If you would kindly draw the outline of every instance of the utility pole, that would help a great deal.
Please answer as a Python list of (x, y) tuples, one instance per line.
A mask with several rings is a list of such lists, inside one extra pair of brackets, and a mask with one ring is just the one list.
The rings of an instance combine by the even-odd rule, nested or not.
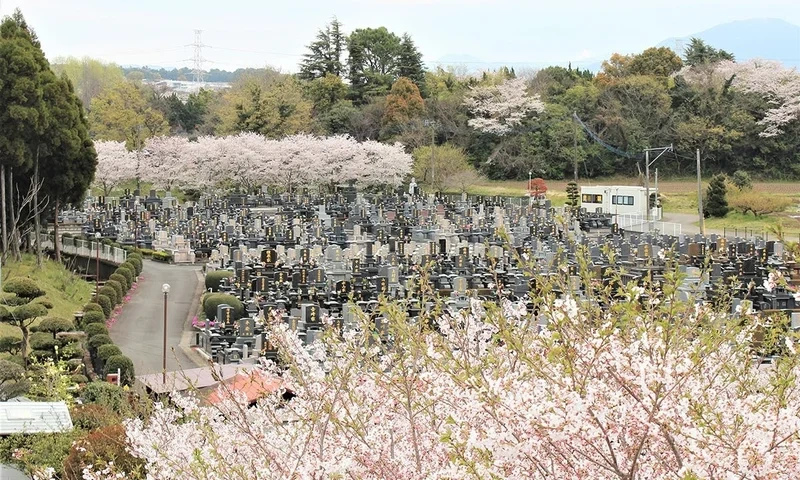
[(699, 226), (701, 234), (705, 235), (704, 221), (703, 202), (702, 192), (701, 169), (700, 149), (698, 148), (696, 152), (697, 185), (698, 203)]
[[(673, 150), (673, 146), (645, 149), (645, 178), (646, 200), (646, 220), (648, 224), (648, 232), (650, 229), (651, 213), (650, 200), (649, 167), (665, 153)], [(661, 151), (651, 162), (650, 156), (650, 151)]]
[(573, 164), (574, 174), (574, 180), (577, 185), (578, 182), (578, 157), (577, 134), (577, 124), (574, 124), (574, 160)]

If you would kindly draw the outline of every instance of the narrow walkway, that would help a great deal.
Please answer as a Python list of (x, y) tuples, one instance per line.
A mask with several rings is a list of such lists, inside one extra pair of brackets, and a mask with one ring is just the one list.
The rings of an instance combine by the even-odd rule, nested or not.
[(199, 281), (198, 266), (176, 266), (145, 260), (142, 280), (115, 324), (111, 329), (110, 336), (119, 347), (134, 363), (136, 375), (160, 373), (162, 369), (164, 295), (162, 291), (162, 284), (167, 283), (171, 286), (167, 304), (167, 371), (193, 368), (197, 366), (184, 352), (180, 345), (184, 334), (184, 326), (193, 304)]

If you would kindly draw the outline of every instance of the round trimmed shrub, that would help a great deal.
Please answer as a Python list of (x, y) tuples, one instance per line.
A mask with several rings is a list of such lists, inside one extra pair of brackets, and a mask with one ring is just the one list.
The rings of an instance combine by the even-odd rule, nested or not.
[(55, 360), (55, 354), (54, 350), (40, 350), (34, 349), (30, 351), (29, 356), (34, 359), (38, 361), (44, 361), (48, 359)]
[(123, 266), (126, 265), (124, 264), (116, 269), (115, 274), (119, 274), (125, 277), (128, 283), (132, 285), (135, 277), (134, 269), (127, 266)]
[(113, 280), (109, 280), (106, 282), (106, 286), (109, 286), (114, 289), (116, 293), (120, 304), (124, 298), (126, 291), (127, 291), (119, 281)]
[(9, 295), (2, 299), (2, 304), (9, 306), (17, 306), (25, 304), (29, 302), (29, 300), (25, 298), (12, 295)]
[(93, 311), (85, 313), (82, 322), (83, 326), (98, 323), (103, 325), (106, 319), (105, 315), (101, 312)]
[(118, 273), (114, 273), (109, 277), (109, 281), (115, 281), (121, 284), (123, 289), (123, 293), (127, 293), (131, 286), (131, 283), (129, 283), (127, 278), (123, 275)]
[(54, 306), (52, 302), (48, 299), (43, 297), (36, 298), (33, 302), (40, 304), (46, 308), (47, 309), (52, 309)]
[(109, 358), (116, 355), (122, 355), (122, 352), (119, 347), (113, 344), (106, 344), (101, 346), (97, 350), (97, 355), (101, 360), (105, 361)]
[(57, 344), (56, 340), (50, 333), (44, 332), (37, 332), (30, 335), (29, 340), (29, 344), (32, 350), (38, 350), (54, 352), (54, 348)]
[(119, 268), (125, 268), (129, 269), (132, 273), (133, 274), (135, 274), (136, 270), (136, 269), (135, 265), (131, 262), (130, 261), (126, 261), (119, 266)]
[(58, 317), (47, 317), (38, 324), (38, 331), (50, 333), (55, 338), (56, 333), (70, 331), (74, 330), (74, 325), (72, 321)]
[(225, 270), (218, 270), (216, 271), (212, 271), (207, 273), (205, 279), (205, 285), (206, 289), (210, 289), (214, 292), (219, 291), (221, 281), (225, 278), (229, 278), (233, 277), (233, 272)]
[(104, 314), (102, 306), (100, 304), (91, 302), (84, 305), (83, 310), (85, 312), (96, 311), (102, 313), (100, 314)]
[(45, 295), (46, 292), (39, 287), (33, 279), (22, 277), (17, 277), (4, 281), (3, 286), (3, 291), (9, 293), (13, 293), (22, 298), (31, 299)]
[(97, 335), (108, 335), (108, 329), (104, 323), (90, 323), (85, 326), (84, 330), (86, 334), (90, 339)]
[(219, 305), (226, 304), (234, 308), (234, 318), (237, 319), (241, 318), (244, 312), (244, 308), (240, 300), (233, 295), (216, 293), (218, 294), (207, 294), (203, 299), (203, 307), (207, 319), (216, 319), (217, 308)]
[(133, 257), (129, 256), (127, 261), (133, 265), (135, 269), (135, 274), (136, 276), (140, 275), (143, 269), (143, 262), (141, 258), (142, 257)]
[(120, 383), (123, 385), (131, 386), (133, 384), (135, 375), (133, 362), (129, 357), (122, 355), (115, 355), (110, 357), (105, 361), (104, 374), (105, 375), (116, 373), (119, 368), (121, 375)]
[(99, 294), (107, 296), (112, 303), (112, 306), (115, 306), (122, 302), (120, 297), (118, 299), (117, 292), (112, 286), (105, 285), (99, 289)]
[(109, 344), (113, 344), (112, 339), (106, 334), (98, 334), (90, 337), (88, 342), (88, 346), (96, 350), (103, 345)]
[(101, 305), (104, 315), (105, 319), (109, 318), (113, 310), (113, 305), (111, 300), (107, 295), (101, 294), (97, 297), (96, 302)]

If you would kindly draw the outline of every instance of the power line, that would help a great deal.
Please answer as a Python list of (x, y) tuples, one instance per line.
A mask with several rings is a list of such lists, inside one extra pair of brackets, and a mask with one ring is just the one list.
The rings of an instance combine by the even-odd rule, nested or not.
[(202, 30), (194, 29), (194, 43), (189, 46), (194, 47), (193, 68), (194, 81), (197, 83), (202, 83), (204, 74), (203, 65), (204, 60), (202, 56), (202, 49), (205, 45), (202, 43), (201, 38)]

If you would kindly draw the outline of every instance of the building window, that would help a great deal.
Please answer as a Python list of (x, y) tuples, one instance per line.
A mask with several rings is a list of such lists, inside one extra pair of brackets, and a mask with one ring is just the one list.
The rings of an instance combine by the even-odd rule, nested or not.
[(603, 196), (601, 195), (589, 194), (583, 194), (582, 197), (582, 203), (587, 203), (602, 204), (603, 202)]
[(621, 205), (630, 206), (634, 205), (634, 196), (614, 195), (612, 198), (612, 204), (617, 205)]

